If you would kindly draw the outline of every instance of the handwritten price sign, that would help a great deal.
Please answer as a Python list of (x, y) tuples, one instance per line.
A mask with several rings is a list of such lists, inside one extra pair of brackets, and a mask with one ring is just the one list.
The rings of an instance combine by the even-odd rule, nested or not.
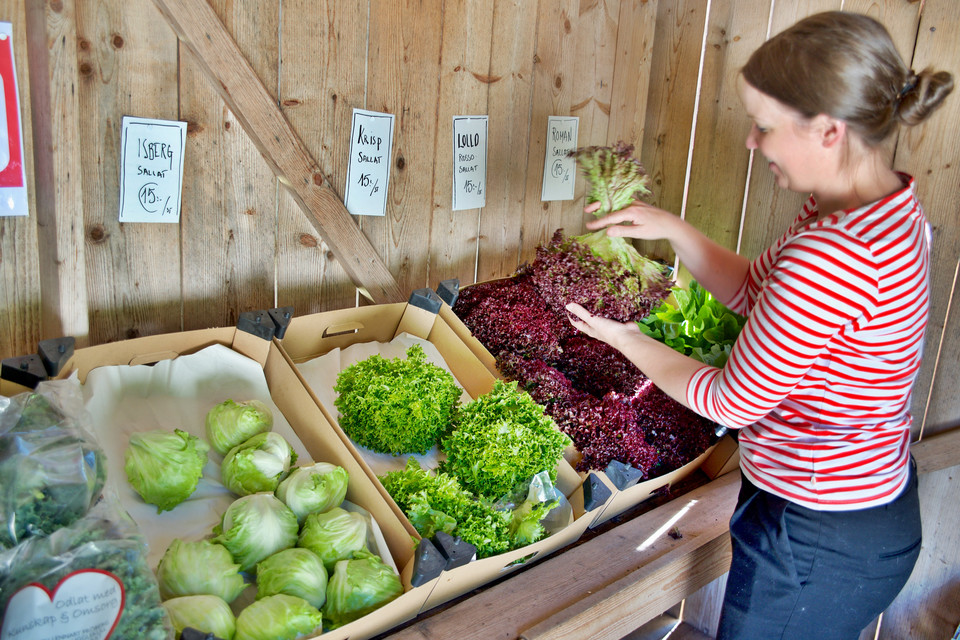
[(353, 113), (352, 134), (344, 202), (346, 207), (351, 214), (384, 216), (392, 153), (392, 140), (394, 115), (354, 109)]
[(573, 200), (574, 192), (576, 164), (574, 159), (567, 156), (568, 152), (577, 149), (578, 125), (579, 117), (571, 117), (549, 116), (548, 123), (544, 170), (542, 185), (542, 201)]
[(452, 211), (481, 208), (485, 206), (487, 160), (488, 116), (454, 116), (453, 121), (453, 202)]
[(125, 116), (122, 121), (122, 142), (120, 200), (120, 222), (178, 223), (180, 218), (180, 210), (186, 126), (186, 122), (144, 119)]

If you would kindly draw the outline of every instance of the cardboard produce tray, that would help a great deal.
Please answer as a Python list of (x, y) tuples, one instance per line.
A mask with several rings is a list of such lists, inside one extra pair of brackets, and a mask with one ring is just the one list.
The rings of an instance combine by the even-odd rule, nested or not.
[[(656, 492), (661, 491), (684, 479), (697, 470), (703, 470), (711, 479), (737, 468), (739, 459), (735, 441), (727, 434), (695, 459), (674, 471), (640, 482), (628, 473), (617, 473), (609, 467), (605, 470), (594, 470), (589, 474), (595, 474), (611, 494), (600, 509), (595, 510), (590, 527), (595, 527), (620, 514), (652, 496)], [(495, 377), (503, 377), (497, 369), (495, 358), (452, 310), (460, 291), (458, 281), (448, 280), (438, 285), (437, 294), (443, 303), (438, 314), (476, 358)]]
[[(218, 328), (152, 336), (79, 349), (73, 354), (57, 377), (62, 379), (76, 374), (82, 384), (99, 368), (118, 366), (140, 367), (148, 366), (167, 376), (162, 366), (218, 348), (249, 361), (261, 371), (269, 394), (269, 399), (282, 414), (281, 421), (287, 423), (294, 434), (294, 448), (306, 453), (312, 460), (329, 462), (345, 468), (350, 475), (346, 500), (368, 511), (379, 529), (381, 543), (385, 544), (393, 563), (399, 570), (405, 591), (400, 597), (356, 621), (322, 634), (323, 638), (333, 640), (358, 640), (380, 634), (413, 617), (422, 609), (430, 591), (410, 585), (415, 549), (406, 524), (397, 517), (394, 510), (383, 498), (381, 492), (334, 429), (275, 342), (236, 328)], [(177, 528), (176, 533), (143, 530), (148, 541), (171, 535), (185, 535)], [(171, 518), (177, 513), (176, 509), (161, 515)], [(217, 381), (207, 379), (210, 388), (217, 388)], [(183, 402), (190, 403), (197, 398), (186, 397)], [(158, 550), (150, 548), (150, 554), (153, 558)], [(200, 427), (184, 428), (195, 432)]]
[[(280, 343), (281, 350), (298, 371), (328, 420), (339, 434), (345, 446), (351, 449), (394, 510), (396, 517), (407, 523), (409, 534), (418, 540), (418, 549), (424, 552), (428, 547), (376, 477), (383, 468), (374, 468), (382, 462), (359, 450), (337, 423), (338, 410), (332, 405), (329, 376), (322, 384), (304, 371), (310, 362), (335, 350), (371, 343), (389, 343), (399, 336), (409, 336), (428, 342), (442, 358), (446, 366), (471, 399), (491, 391), (497, 379), (458, 336), (443, 316), (438, 315), (440, 300), (431, 290), (417, 290), (408, 303), (382, 304), (293, 317)], [(423, 606), (424, 611), (481, 586), (518, 568), (525, 562), (531, 562), (576, 541), (592, 522), (604, 503), (588, 495), (585, 503), (585, 480), (563, 458), (558, 468), (557, 488), (566, 496), (573, 510), (573, 522), (566, 527), (531, 545), (491, 557), (473, 560), (467, 564), (450, 563), (435, 577), (426, 576), (420, 588), (429, 588), (430, 594)], [(402, 467), (406, 459), (404, 455), (394, 463), (396, 468)]]

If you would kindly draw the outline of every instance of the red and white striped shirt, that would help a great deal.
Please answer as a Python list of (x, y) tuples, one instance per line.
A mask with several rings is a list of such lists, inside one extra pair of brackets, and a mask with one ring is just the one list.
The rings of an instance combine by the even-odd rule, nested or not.
[(905, 188), (871, 205), (818, 218), (817, 202), (811, 197), (786, 234), (752, 263), (745, 281), (729, 307), (749, 318), (724, 368), (704, 367), (697, 371), (687, 386), (687, 399), (693, 409), (723, 425), (740, 429), (741, 470), (750, 481), (764, 490), (816, 510), (848, 510), (876, 506), (893, 500), (907, 482), (911, 417), (908, 411), (911, 393), (919, 369), (929, 306), (929, 231), (910, 176), (901, 173)]

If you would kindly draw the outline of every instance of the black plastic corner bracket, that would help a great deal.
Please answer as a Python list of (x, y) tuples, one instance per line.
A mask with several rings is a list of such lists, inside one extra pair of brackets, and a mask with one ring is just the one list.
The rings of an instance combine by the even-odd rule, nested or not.
[(612, 460), (606, 468), (605, 472), (618, 490), (624, 490), (635, 484), (642, 477), (643, 473), (639, 470), (632, 466), (616, 460)]
[(50, 377), (54, 377), (59, 374), (63, 367), (73, 354), (75, 349), (75, 338), (70, 336), (51, 339), (43, 340), (38, 343), (38, 353), (45, 368), (47, 373)]
[(437, 293), (441, 300), (450, 306), (453, 307), (459, 295), (459, 279), (455, 278), (441, 281), (437, 288)]
[(418, 543), (414, 559), (413, 570), (411, 578), (411, 584), (414, 588), (420, 586), (439, 576), (446, 565), (446, 560), (439, 550), (431, 540), (424, 538)]
[(274, 337), (276, 326), (267, 311), (263, 310), (243, 312), (238, 316), (237, 329), (269, 341)]
[(278, 339), (282, 339), (288, 326), (294, 315), (294, 308), (291, 306), (270, 309), (268, 313), (275, 325), (275, 332), (274, 336)]
[(220, 638), (211, 633), (200, 631), (191, 627), (183, 628), (179, 637), (182, 640), (221, 640)]
[(592, 472), (588, 474), (583, 486), (584, 510), (589, 512), (601, 506), (607, 502), (612, 495), (612, 491), (609, 488), (596, 474)]
[(39, 354), (31, 354), (24, 356), (3, 359), (0, 365), (0, 377), (9, 381), (34, 390), (40, 382), (48, 378), (48, 373)]
[(442, 305), (442, 302), (438, 295), (433, 290), (426, 288), (422, 288), (413, 291), (410, 296), (409, 303), (414, 306), (428, 311), (435, 314), (438, 313)]
[(445, 570), (453, 569), (467, 564), (476, 558), (477, 549), (474, 545), (464, 541), (458, 537), (455, 537), (439, 530), (434, 536), (434, 542), (446, 561)]

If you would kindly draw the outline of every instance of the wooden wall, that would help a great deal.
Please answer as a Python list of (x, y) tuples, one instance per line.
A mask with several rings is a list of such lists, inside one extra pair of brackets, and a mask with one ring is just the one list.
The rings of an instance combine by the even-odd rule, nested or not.
[[(736, 72), (759, 42), (810, 12), (838, 8), (869, 13), (888, 25), (903, 55), (918, 70), (930, 64), (960, 74), (959, 20), (954, 0), (208, 0), (245, 62), (213, 67), (243, 83), (251, 70), (324, 179), (322, 188), (343, 194), (352, 108), (363, 108), (397, 115), (386, 216), (352, 219), (404, 294), (455, 276), (463, 285), (509, 274), (558, 228), (582, 231), (582, 184), (572, 202), (539, 201), (547, 116), (578, 115), (580, 145), (632, 141), (653, 179), (655, 203), (683, 215), (712, 237), (750, 257), (760, 252), (796, 213), (801, 197), (777, 189), (769, 172), (743, 146), (749, 126), (734, 92)], [(277, 178), (276, 157), (265, 160), (260, 131), (195, 51), (180, 39), (168, 16), (188, 10), (198, 0), (0, 0), (0, 19), (13, 22), (32, 210), (28, 218), (0, 218), (0, 358), (32, 353), (40, 339), (73, 334), (82, 345), (203, 327), (233, 325), (242, 311), (291, 305), (299, 315), (356, 305), (359, 299), (347, 248), (326, 238), (297, 195)], [(889, 149), (896, 167), (914, 174), (934, 232), (931, 317), (924, 364), (913, 400), (916, 438), (960, 425), (960, 317), (953, 302), (960, 259), (959, 96), (953, 96), (927, 125), (903, 133)], [(914, 579), (880, 625), (881, 637), (948, 637), (957, 624), (959, 517), (945, 509), (957, 488), (953, 468), (927, 477), (923, 487), (928, 542)], [(175, 226), (118, 223), (119, 125), (124, 114), (188, 122), (181, 223)], [(451, 211), (451, 116), (489, 114), (490, 122), (487, 206), (480, 210)], [(646, 243), (645, 252), (671, 260), (665, 243)], [(342, 225), (343, 212), (327, 207), (318, 217)]]

